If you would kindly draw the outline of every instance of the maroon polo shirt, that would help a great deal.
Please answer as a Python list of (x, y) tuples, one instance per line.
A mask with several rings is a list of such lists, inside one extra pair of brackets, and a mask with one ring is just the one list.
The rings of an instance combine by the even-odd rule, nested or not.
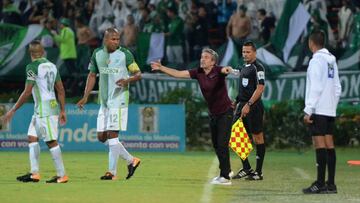
[(203, 69), (199, 67), (194, 69), (188, 70), (192, 79), (196, 79), (198, 82), (202, 93), (208, 105), (208, 108), (211, 115), (217, 115), (227, 112), (231, 107), (231, 101), (228, 95), (225, 79), (227, 75), (221, 73), (222, 66), (216, 66), (206, 75)]

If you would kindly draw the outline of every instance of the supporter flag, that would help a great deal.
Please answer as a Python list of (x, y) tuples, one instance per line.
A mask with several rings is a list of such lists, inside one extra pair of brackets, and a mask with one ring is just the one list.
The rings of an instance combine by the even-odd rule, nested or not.
[(235, 45), (232, 39), (230, 38), (228, 38), (228, 42), (227, 43), (225, 52), (223, 57), (220, 63), (220, 66), (231, 66), (234, 68), (236, 68), (239, 64), (239, 55)]
[[(25, 59), (29, 62), (31, 61), (26, 52), (26, 47), (29, 43), (35, 39), (43, 40), (43, 36), (45, 36), (48, 32), (40, 25), (30, 25), (26, 27), (19, 26), (10, 24), (0, 24), (0, 76), (24, 76), (24, 66), (25, 68), (24, 59)], [(18, 68), (22, 68), (22, 70), (15, 70)]]
[(360, 48), (358, 47), (356, 48), (349, 48), (344, 54), (338, 61), (338, 66), (339, 70), (358, 70), (360, 67)]
[(245, 160), (249, 155), (253, 148), (251, 141), (247, 133), (243, 123), (241, 119), (238, 119), (233, 125), (232, 127), (230, 141), (229, 140), (229, 145), (238, 156), (243, 160)]
[(305, 29), (307, 24), (310, 19), (310, 15), (300, 0), (287, 0), (284, 7), (282, 14), (276, 27), (273, 35), (271, 39), (271, 42), (277, 53), (282, 56), (284, 62), (287, 63), (288, 60), (293, 47), (295, 45), (302, 33)]
[(137, 40), (137, 62), (142, 69), (147, 65), (149, 65), (151, 61), (161, 60), (164, 56), (165, 37), (163, 33), (140, 33)]

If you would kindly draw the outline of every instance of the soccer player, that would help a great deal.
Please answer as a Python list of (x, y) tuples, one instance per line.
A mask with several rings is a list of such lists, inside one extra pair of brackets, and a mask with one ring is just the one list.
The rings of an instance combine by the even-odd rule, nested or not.
[(211, 184), (224, 185), (232, 185), (229, 174), (231, 172), (229, 155), (229, 141), (231, 133), (231, 127), (233, 116), (233, 110), (231, 101), (228, 95), (225, 79), (227, 75), (234, 70), (230, 67), (222, 67), (217, 65), (218, 55), (214, 50), (206, 48), (202, 50), (200, 62), (200, 67), (189, 70), (180, 71), (164, 66), (159, 62), (152, 62), (151, 64), (152, 70), (159, 70), (173, 77), (180, 78), (189, 78), (196, 79), (198, 82), (202, 93), (208, 105), (210, 121), (210, 126), (212, 141), (212, 143), (219, 161), (220, 175), (214, 178), (211, 182)]
[[(66, 124), (65, 103), (65, 93), (61, 79), (58, 70), (54, 64), (47, 60), (44, 56), (45, 51), (39, 41), (32, 41), (29, 46), (29, 50), (32, 62), (26, 66), (26, 72), (27, 76), (24, 90), (13, 107), (7, 112), (4, 118), (4, 122), (9, 122), (12, 118), (16, 110), (20, 108), (32, 93), (35, 104), (34, 113), (28, 130), (29, 152), (30, 162), (31, 168), (30, 173), (17, 177), (17, 181), (30, 182), (40, 182), (39, 163), (40, 148), (38, 141), (40, 137), (44, 139), (51, 153), (57, 173), (55, 177), (45, 182), (50, 183), (64, 183), (68, 182), (68, 178), (65, 173), (60, 146), (57, 144), (58, 130), (58, 121), (62, 125)], [(54, 89), (56, 89), (58, 102), (57, 103)], [(59, 108), (58, 101), (60, 103), (60, 115), (59, 112)]]
[(239, 92), (235, 103), (238, 103), (237, 113), (236, 111), (234, 122), (240, 117), (243, 119), (244, 125), (248, 133), (251, 134), (256, 146), (256, 171), (252, 170), (248, 158), (241, 160), (243, 167), (232, 179), (237, 179), (246, 177), (247, 180), (263, 180), (262, 167), (265, 154), (265, 148), (263, 130), (263, 120), (264, 108), (261, 99), (261, 97), (265, 87), (265, 72), (264, 68), (256, 59), (256, 48), (253, 42), (248, 41), (243, 44), (242, 53), (245, 63), (246, 63), (240, 71), (240, 79)]
[[(337, 105), (341, 94), (341, 86), (338, 73), (338, 68), (336, 63), (336, 59), (325, 47), (325, 34), (321, 31), (315, 31), (310, 36), (308, 42), (309, 48), (313, 54), (313, 56), (309, 63), (309, 66), (307, 71), (304, 116), (304, 123), (309, 124), (316, 153), (317, 180), (307, 188), (303, 189), (303, 193), (307, 194), (330, 193), (337, 193), (337, 188), (334, 181), (335, 177), (336, 157), (335, 149), (333, 139), (333, 132), (335, 125), (335, 121)], [(326, 165), (328, 169), (328, 179), (325, 184)]]
[(131, 177), (140, 163), (140, 159), (132, 156), (119, 141), (119, 130), (126, 131), (127, 127), (128, 115), (129, 83), (137, 81), (141, 79), (141, 72), (130, 51), (123, 47), (119, 46), (120, 42), (120, 34), (118, 30), (114, 28), (109, 28), (105, 31), (104, 40), (104, 46), (98, 48), (94, 51), (90, 61), (89, 68), (90, 72), (88, 76), (83, 98), (77, 104), (80, 109), (86, 104), (91, 91), (94, 87), (96, 80), (96, 75), (99, 74), (99, 93), (100, 107), (97, 120), (97, 135), (99, 141), (109, 146), (109, 164), (108, 171), (99, 179), (104, 180), (113, 180), (117, 179), (117, 164), (119, 156), (126, 160), (128, 165), (128, 174), (126, 180)]

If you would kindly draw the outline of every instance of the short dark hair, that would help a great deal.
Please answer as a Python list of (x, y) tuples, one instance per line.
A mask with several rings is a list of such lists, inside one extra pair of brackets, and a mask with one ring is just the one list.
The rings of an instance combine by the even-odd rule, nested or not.
[(245, 46), (251, 46), (254, 51), (258, 50), (257, 49), (255, 43), (253, 41), (247, 40), (249, 41), (245, 41), (243, 44), (243, 48)]
[(262, 16), (266, 16), (266, 10), (262, 8), (260, 9), (258, 9), (258, 11)]
[(31, 41), (29, 45), (29, 51), (31, 55), (37, 57), (35, 58), (39, 58), (42, 57), (44, 50), (44, 49), (40, 41), (40, 40), (35, 39), (37, 40), (35, 40)]
[(312, 32), (309, 37), (309, 41), (310, 39), (316, 46), (321, 47), (321, 48), (325, 46), (325, 33), (321, 30), (316, 30)]

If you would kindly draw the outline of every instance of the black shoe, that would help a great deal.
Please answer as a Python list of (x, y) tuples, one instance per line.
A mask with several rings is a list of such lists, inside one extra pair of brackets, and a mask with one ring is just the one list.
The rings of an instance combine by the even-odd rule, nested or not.
[(249, 175), (254, 172), (252, 169), (240, 169), (238, 173), (234, 176), (233, 175), (232, 179), (240, 179), (245, 177)]
[(100, 177), (101, 180), (115, 180), (118, 178), (115, 176), (110, 172), (106, 172), (105, 175)]
[(315, 181), (315, 182), (311, 184), (312, 185), (307, 188), (305, 188), (302, 190), (304, 194), (326, 194), (327, 192), (327, 188), (325, 184), (321, 185), (323, 184), (318, 183), (318, 181)]
[(328, 195), (329, 194), (336, 194), (337, 192), (337, 186), (334, 184), (329, 184), (327, 181), (326, 186)]
[(18, 176), (16, 179), (19, 181), (24, 182), (39, 182), (40, 180), (40, 176), (39, 174), (35, 174), (33, 175), (32, 173), (28, 173), (22, 176)]
[(246, 180), (254, 181), (259, 180), (263, 180), (263, 174), (261, 173), (256, 172), (252, 171), (246, 178)]
[(135, 171), (140, 164), (140, 162), (141, 162), (139, 158), (134, 157), (133, 162), (134, 163), (129, 164), (128, 167), (128, 174), (126, 178), (127, 179), (131, 178), (135, 172)]

